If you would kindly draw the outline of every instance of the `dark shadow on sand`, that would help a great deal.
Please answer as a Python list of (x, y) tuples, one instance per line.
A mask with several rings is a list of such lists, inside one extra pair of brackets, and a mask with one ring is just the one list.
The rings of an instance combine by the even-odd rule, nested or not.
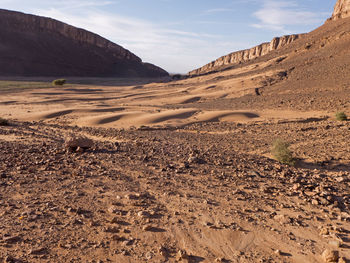
[(350, 171), (350, 163), (349, 165), (345, 164), (337, 164), (330, 162), (315, 163), (307, 162), (303, 160), (298, 160), (296, 166), (298, 168), (313, 170), (325, 171), (340, 172), (345, 172)]

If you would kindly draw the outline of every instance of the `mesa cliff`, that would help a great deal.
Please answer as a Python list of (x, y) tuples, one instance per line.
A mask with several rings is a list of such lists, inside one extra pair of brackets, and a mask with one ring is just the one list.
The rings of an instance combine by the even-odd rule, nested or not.
[[(234, 65), (249, 61), (262, 56), (266, 55), (271, 52), (278, 49), (282, 48), (299, 39), (307, 34), (296, 34), (294, 35), (288, 35), (274, 38), (271, 42), (264, 43), (255, 47), (248, 49), (239, 51), (223, 56), (216, 60), (211, 62), (204, 66), (200, 68), (193, 70), (187, 74), (191, 76), (201, 75), (213, 72), (220, 70), (226, 66)], [(345, 18), (350, 17), (350, 0), (338, 0), (336, 4), (331, 18), (328, 19), (329, 21), (341, 19)]]
[(333, 20), (335, 20), (348, 17), (350, 16), (350, 0), (338, 0), (335, 6), (334, 11), (331, 18)]
[(274, 38), (271, 42), (267, 42), (259, 45), (252, 48), (239, 51), (231, 53), (227, 55), (223, 56), (216, 60), (198, 69), (189, 72), (189, 75), (198, 75), (205, 74), (209, 72), (214, 71), (222, 66), (238, 64), (244, 62), (263, 56), (271, 52), (271, 51), (279, 49), (289, 44), (302, 37), (304, 34), (296, 34), (294, 35), (288, 35)]
[(98, 35), (83, 29), (77, 28), (53, 19), (6, 10), (0, 9), (0, 75), (5, 76), (70, 76), (111, 77), (157, 77), (169, 75), (166, 71), (154, 65), (142, 62), (141, 58), (120, 46)]

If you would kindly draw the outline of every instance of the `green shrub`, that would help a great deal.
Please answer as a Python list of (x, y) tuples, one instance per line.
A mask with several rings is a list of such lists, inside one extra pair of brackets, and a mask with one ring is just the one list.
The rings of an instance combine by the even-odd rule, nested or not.
[(343, 112), (337, 112), (336, 115), (336, 119), (339, 121), (346, 121), (347, 119), (347, 115)]
[(274, 141), (271, 151), (274, 158), (281, 163), (293, 166), (295, 165), (295, 160), (293, 157), (292, 153), (289, 148), (290, 144), (280, 139), (278, 139)]
[(66, 79), (57, 79), (55, 80), (51, 83), (55, 86), (62, 86), (66, 83)]
[(8, 120), (4, 119), (0, 117), (0, 126), (8, 126), (9, 124)]

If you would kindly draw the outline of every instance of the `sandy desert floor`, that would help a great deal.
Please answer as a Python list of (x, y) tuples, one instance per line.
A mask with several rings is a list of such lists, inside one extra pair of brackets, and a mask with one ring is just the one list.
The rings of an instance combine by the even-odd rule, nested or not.
[[(350, 176), (350, 122), (339, 122), (334, 119), (334, 109), (321, 110), (326, 107), (305, 106), (296, 94), (281, 96), (263, 96), (254, 104), (248, 102), (256, 99), (255, 88), (263, 78), (277, 75), (273, 70), (261, 76), (258, 70), (254, 77), (244, 74), (257, 66), (249, 65), (226, 72), (173, 82), (145, 83), (132, 83), (119, 80), (90, 80), (83, 84), (71, 84), (61, 87), (14, 84), (14, 88), (1, 90), (0, 107), (1, 117), (11, 120), (9, 126), (0, 126), (0, 258), (5, 262), (257, 262), (324, 262), (321, 255), (325, 249), (337, 250), (344, 259), (350, 259)], [(277, 137), (291, 142), (291, 150), (299, 160), (296, 167), (283, 166), (271, 158), (270, 145)], [(64, 137), (69, 134), (82, 135), (94, 140), (95, 147), (83, 153), (69, 153), (64, 146)], [(324, 99), (322, 94), (316, 101)]]
[[(219, 74), (221, 81), (215, 74), (194, 79), (189, 79), (176, 82), (164, 82), (139, 85), (121, 84), (120, 80), (107, 82), (103, 85), (98, 85), (99, 79), (90, 80), (91, 85), (71, 85), (63, 87), (49, 87), (45, 85), (41, 88), (33, 89), (31, 83), (27, 84), (29, 88), (18, 89), (18, 92), (3, 90), (0, 105), (2, 117), (24, 121), (45, 121), (49, 123), (64, 123), (70, 125), (111, 128), (166, 128), (183, 127), (189, 124), (215, 122), (233, 122), (237, 121), (244, 122), (272, 120), (296, 120), (300, 119), (333, 117), (334, 112), (322, 111), (303, 107), (303, 110), (295, 110), (296, 106), (292, 107), (285, 106), (280, 101), (280, 96), (273, 97), (267, 96), (271, 100), (258, 103), (245, 103), (241, 97), (255, 99), (255, 88), (261, 81), (260, 77), (253, 80), (251, 74), (246, 77), (243, 73), (252, 69), (255, 65), (232, 70), (223, 74)], [(270, 72), (265, 73), (263, 78), (267, 78)], [(234, 100), (240, 100), (239, 104)]]

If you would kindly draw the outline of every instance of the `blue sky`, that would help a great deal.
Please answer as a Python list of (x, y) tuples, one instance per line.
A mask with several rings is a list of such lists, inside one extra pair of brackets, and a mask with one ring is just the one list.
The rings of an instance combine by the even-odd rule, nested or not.
[(59, 20), (94, 32), (128, 49), (146, 61), (160, 66), (172, 73), (184, 73), (201, 66), (223, 55), (269, 41), (274, 37), (287, 34), (308, 32), (323, 24), (326, 19), (331, 16), (336, 0), (174, 0), (42, 0), (0, 0), (0, 8), (13, 10), (51, 17)]

